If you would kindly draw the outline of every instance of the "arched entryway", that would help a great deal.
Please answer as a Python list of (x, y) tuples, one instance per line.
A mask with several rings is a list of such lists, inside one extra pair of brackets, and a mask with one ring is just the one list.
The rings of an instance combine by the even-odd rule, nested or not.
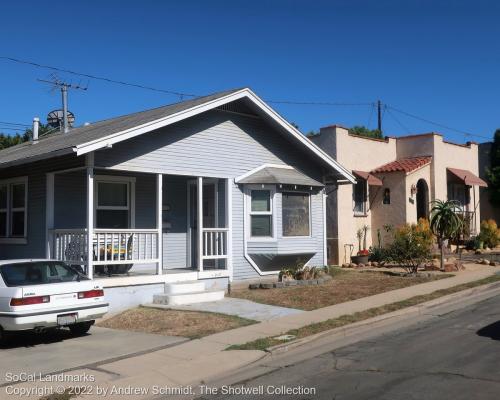
[(417, 183), (417, 190), (416, 203), (417, 209), (417, 220), (421, 218), (429, 219), (429, 192), (427, 182), (423, 179), (419, 179)]

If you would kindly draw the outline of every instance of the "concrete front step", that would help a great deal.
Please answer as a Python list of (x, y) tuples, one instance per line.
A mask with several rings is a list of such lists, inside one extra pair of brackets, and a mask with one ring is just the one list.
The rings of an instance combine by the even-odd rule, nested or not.
[(165, 294), (172, 295), (186, 294), (190, 293), (201, 292), (205, 291), (206, 287), (204, 281), (191, 281), (187, 282), (179, 282), (166, 284), (165, 289)]
[(153, 304), (168, 305), (185, 305), (197, 303), (217, 301), (223, 299), (225, 294), (224, 290), (204, 291), (206, 290), (197, 292), (174, 294), (158, 294), (153, 296)]

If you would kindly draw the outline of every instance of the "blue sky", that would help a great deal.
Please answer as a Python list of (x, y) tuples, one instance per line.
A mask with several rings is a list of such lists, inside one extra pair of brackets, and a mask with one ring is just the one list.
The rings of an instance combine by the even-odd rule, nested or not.
[[(500, 3), (493, 1), (296, 1), (292, 0), (172, 1), (21, 1), (0, 3), (0, 56), (9, 56), (124, 81), (189, 93), (205, 94), (230, 88), (249, 86), (263, 99), (324, 102), (372, 103), (378, 99), (395, 108), (465, 131), (488, 137), (500, 126), (499, 110), (500, 72)], [(47, 112), (60, 107), (60, 95), (35, 80), (49, 78), (50, 71), (0, 60), (0, 121), (29, 123), (36, 114), (44, 120)], [(71, 91), (70, 106), (80, 124), (179, 101), (176, 96), (90, 80), (88, 91)], [(376, 117), (372, 106), (273, 105), (285, 118), (296, 123), (304, 133), (332, 123), (349, 126), (363, 124), (375, 128)], [(448, 139), (461, 142), (468, 140), (485, 141), (413, 119), (390, 109), (384, 115), (384, 133), (390, 135), (435, 131), (443, 132)], [(59, 72), (58, 77), (78, 83), (79, 78)]]

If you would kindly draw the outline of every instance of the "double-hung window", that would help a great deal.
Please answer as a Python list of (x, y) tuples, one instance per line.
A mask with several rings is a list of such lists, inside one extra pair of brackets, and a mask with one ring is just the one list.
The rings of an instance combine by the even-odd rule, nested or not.
[(25, 239), (27, 236), (27, 178), (20, 178), (12, 180), (0, 182), (0, 238)]
[(131, 183), (128, 181), (105, 181), (97, 181), (96, 194), (96, 219), (95, 224), (96, 228), (121, 229), (125, 229), (130, 228), (131, 222)]
[(273, 191), (269, 189), (252, 189), (250, 192), (250, 236), (254, 238), (268, 238), (273, 237)]
[(354, 215), (366, 215), (367, 211), (367, 205), (366, 207), (367, 197), (367, 181), (363, 179), (359, 178), (353, 189), (354, 205)]
[(283, 236), (285, 237), (310, 236), (310, 196), (308, 193), (290, 192), (282, 192), (282, 220)]

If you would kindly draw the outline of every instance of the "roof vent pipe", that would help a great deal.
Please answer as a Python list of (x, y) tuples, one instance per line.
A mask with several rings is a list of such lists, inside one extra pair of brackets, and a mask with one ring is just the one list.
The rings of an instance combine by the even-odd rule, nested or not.
[(37, 142), (39, 138), (39, 119), (38, 117), (34, 117), (33, 119), (32, 138), (33, 142)]

